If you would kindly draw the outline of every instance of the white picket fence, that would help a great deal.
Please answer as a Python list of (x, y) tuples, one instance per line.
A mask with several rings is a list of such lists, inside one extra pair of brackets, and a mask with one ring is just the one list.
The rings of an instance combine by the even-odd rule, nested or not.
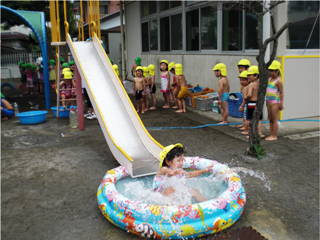
[(14, 78), (20, 78), (20, 73), (18, 64), (20, 61), (24, 61), (26, 63), (31, 63), (35, 62), (37, 58), (41, 57), (41, 53), (23, 53), (19, 54), (11, 54), (1, 55), (1, 79), (6, 79), (10, 78), (8, 67), (9, 68), (11, 69), (11, 77)]

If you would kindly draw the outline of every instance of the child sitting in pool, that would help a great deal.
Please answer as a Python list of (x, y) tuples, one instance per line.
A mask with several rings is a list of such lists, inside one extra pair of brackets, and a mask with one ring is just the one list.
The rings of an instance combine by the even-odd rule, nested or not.
[[(197, 177), (207, 172), (212, 168), (214, 164), (213, 164), (206, 168), (202, 170), (193, 171), (191, 172), (187, 172), (182, 169), (184, 153), (185, 153), (183, 146), (179, 143), (173, 145), (173, 144), (166, 147), (159, 154), (161, 161), (159, 165), (160, 169), (159, 170), (154, 178), (153, 185), (153, 191), (158, 192), (165, 196), (169, 196), (171, 194), (175, 192), (174, 187), (170, 187), (166, 188), (163, 187), (163, 181), (165, 176), (170, 177), (175, 176), (180, 177), (185, 176), (188, 178)], [(201, 195), (199, 191), (195, 189), (188, 189), (197, 202), (202, 202), (208, 200), (208, 199)]]

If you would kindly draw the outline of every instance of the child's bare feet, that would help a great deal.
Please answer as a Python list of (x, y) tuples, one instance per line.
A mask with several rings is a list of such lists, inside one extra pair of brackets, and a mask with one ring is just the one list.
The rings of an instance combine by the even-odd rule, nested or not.
[(135, 110), (137, 111), (138, 114), (140, 110), (139, 109)]
[(246, 129), (243, 127), (238, 129), (241, 131), (244, 131)]
[(156, 107), (152, 107), (150, 108), (148, 109), (150, 110), (156, 110)]
[(264, 139), (267, 141), (276, 141), (277, 139), (277, 137), (270, 136)]
[(170, 106), (166, 105), (162, 107), (166, 109), (170, 108)]
[(149, 111), (149, 109), (147, 107), (144, 111), (147, 112), (145, 111)]
[(174, 109), (179, 109), (179, 107), (177, 106), (174, 106), (170, 108)]
[(243, 128), (244, 125), (242, 124), (240, 125), (238, 125), (237, 128)]
[(222, 121), (217, 124), (226, 124), (228, 122), (224, 121)]
[(178, 113), (183, 113), (183, 111), (181, 110), (178, 110), (174, 112)]
[[(265, 135), (260, 135), (260, 138), (265, 138)], [(247, 139), (249, 139), (249, 136), (246, 136)]]
[(140, 112), (143, 114), (146, 112), (144, 111)]
[(241, 134), (245, 135), (249, 135), (249, 132), (243, 131), (245, 132), (241, 132)]
[(8, 117), (5, 116), (1, 118), (1, 121), (6, 120), (8, 120)]

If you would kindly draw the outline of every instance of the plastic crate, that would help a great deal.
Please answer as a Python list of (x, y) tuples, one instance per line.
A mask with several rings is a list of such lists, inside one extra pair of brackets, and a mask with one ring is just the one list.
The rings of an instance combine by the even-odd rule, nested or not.
[(208, 90), (206, 91), (204, 91), (200, 93), (190, 93), (189, 91), (188, 96), (188, 105), (193, 107), (196, 108), (195, 97), (199, 95), (203, 95), (209, 93), (213, 93), (214, 91), (214, 89), (208, 88)]
[(213, 103), (214, 97), (212, 96), (208, 96), (210, 97), (206, 99), (200, 98), (195, 98), (196, 108), (203, 111), (207, 111), (212, 109), (211, 106)]
[(233, 93), (237, 96), (237, 99), (233, 99), (229, 98), (228, 103), (228, 107), (229, 115), (235, 117), (239, 118), (243, 118), (244, 113), (239, 111), (239, 107), (241, 106), (242, 102), (242, 93), (238, 92), (235, 92), (237, 93)]

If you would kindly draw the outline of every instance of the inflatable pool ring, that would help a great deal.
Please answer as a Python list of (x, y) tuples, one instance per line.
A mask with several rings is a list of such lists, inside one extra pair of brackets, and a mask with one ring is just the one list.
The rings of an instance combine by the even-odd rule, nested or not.
[[(130, 175), (124, 165), (108, 171), (105, 175), (98, 189), (97, 197), (99, 208), (103, 215), (113, 224), (127, 231), (143, 237), (150, 237), (160, 239), (169, 239), (193, 238), (203, 236), (221, 231), (233, 225), (240, 217), (243, 212), (246, 199), (246, 195), (239, 176), (226, 165), (216, 162), (212, 171), (213, 175), (223, 174), (224, 180), (228, 185), (228, 188), (217, 198), (203, 202), (184, 206), (164, 206), (141, 203), (127, 198), (122, 195), (115, 189), (115, 181)], [(204, 169), (212, 164), (212, 160), (205, 159), (198, 157), (185, 157), (183, 161), (183, 169)]]

